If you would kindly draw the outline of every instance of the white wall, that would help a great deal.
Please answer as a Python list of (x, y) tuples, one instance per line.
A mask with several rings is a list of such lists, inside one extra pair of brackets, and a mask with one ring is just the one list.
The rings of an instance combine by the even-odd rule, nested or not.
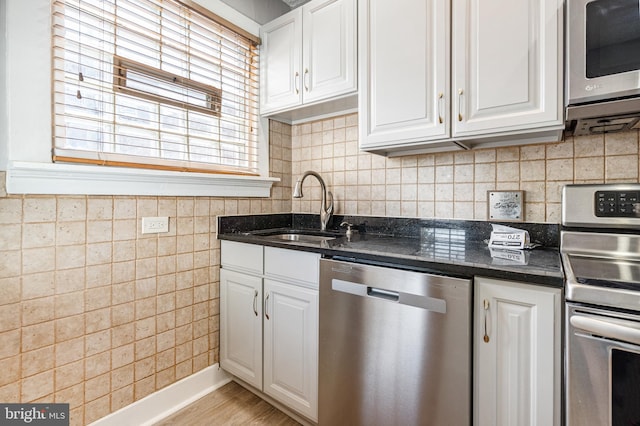
[(6, 66), (5, 68), (6, 59), (5, 55), (6, 51), (6, 4), (4, 1), (0, 1), (0, 170), (4, 170), (7, 156), (8, 156), (6, 139), (7, 121), (6, 92)]
[(3, 63), (2, 85), (4, 92), (3, 113), (0, 119), (0, 126), (2, 130), (0, 142), (5, 148), (1, 153), (0, 168), (6, 170), (7, 162), (12, 158), (23, 158), (31, 161), (44, 162), (50, 161), (51, 131), (51, 89), (50, 60), (51, 56), (50, 25), (50, 4), (48, 0), (3, 0), (4, 18), (3, 28), (5, 43), (1, 44)]

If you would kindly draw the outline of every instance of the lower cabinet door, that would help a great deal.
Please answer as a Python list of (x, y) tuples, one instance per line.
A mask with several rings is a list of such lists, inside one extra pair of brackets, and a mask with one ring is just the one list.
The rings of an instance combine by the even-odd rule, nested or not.
[(551, 426), (560, 424), (560, 359), (561, 289), (542, 286), (476, 277), (475, 284), (474, 405), (474, 426), (508, 426), (512, 425)]
[(318, 291), (265, 279), (264, 284), (264, 392), (279, 401), (312, 420), (317, 421), (318, 364)]
[(220, 365), (225, 370), (259, 389), (262, 389), (263, 379), (262, 346), (262, 278), (223, 269), (220, 272)]

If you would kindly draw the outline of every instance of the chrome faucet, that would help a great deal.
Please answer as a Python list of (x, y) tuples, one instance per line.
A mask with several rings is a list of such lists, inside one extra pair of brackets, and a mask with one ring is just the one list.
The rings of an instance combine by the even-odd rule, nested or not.
[[(303, 198), (302, 187), (303, 182), (307, 176), (311, 175), (317, 178), (321, 186), (322, 194), (320, 217), (320, 221), (321, 231), (325, 231), (329, 221), (333, 212), (333, 196), (331, 192), (326, 190), (326, 186), (325, 183), (319, 174), (313, 171), (305, 171), (301, 178), (298, 178), (293, 193), (293, 198)], [(328, 207), (327, 205), (327, 193), (331, 202)]]

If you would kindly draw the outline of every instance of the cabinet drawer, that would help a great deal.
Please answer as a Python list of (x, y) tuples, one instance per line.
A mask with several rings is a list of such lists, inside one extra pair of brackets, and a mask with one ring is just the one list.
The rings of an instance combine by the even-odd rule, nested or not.
[(273, 277), (282, 280), (289, 280), (302, 284), (306, 283), (313, 288), (318, 288), (319, 276), (319, 254), (271, 247), (265, 247), (264, 255), (265, 263), (265, 276)]
[(263, 272), (263, 246), (223, 240), (221, 243), (221, 267), (242, 270), (261, 275)]

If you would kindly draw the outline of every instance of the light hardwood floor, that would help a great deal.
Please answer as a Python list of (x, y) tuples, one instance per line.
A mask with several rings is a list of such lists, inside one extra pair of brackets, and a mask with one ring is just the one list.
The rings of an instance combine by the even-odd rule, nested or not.
[(158, 423), (154, 426), (202, 426), (225, 425), (261, 425), (296, 426), (301, 425), (285, 414), (233, 381), (202, 398)]

